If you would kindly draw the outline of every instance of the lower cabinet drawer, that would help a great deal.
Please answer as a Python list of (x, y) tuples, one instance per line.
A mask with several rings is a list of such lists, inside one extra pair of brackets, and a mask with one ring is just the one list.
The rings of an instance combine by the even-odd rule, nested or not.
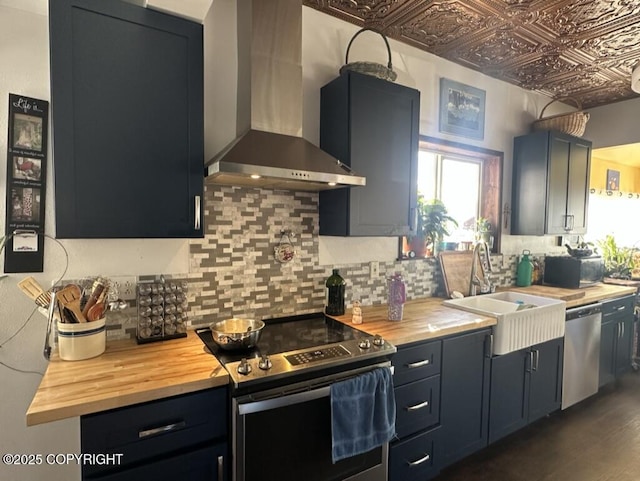
[(131, 468), (95, 477), (85, 478), (100, 481), (139, 481), (143, 480), (166, 481), (188, 480), (193, 481), (223, 481), (227, 478), (228, 462), (227, 447), (226, 443), (208, 446), (193, 451), (159, 460)]
[(395, 388), (396, 408), (396, 432), (399, 438), (403, 438), (407, 436), (427, 428), (438, 423), (440, 411), (439, 405), (440, 397), (440, 376), (438, 375), (403, 385)]
[(440, 374), (441, 362), (442, 341), (430, 341), (432, 342), (423, 343), (409, 347), (401, 347), (392, 359), (392, 363), (395, 369), (393, 379), (396, 386), (434, 375)]
[(440, 470), (438, 459), (438, 438), (440, 426), (427, 432), (414, 436), (391, 445), (389, 457), (389, 481), (423, 481), (430, 479), (438, 474)]
[[(216, 388), (135, 405), (81, 417), (81, 445), (83, 453), (121, 454), (122, 466), (134, 464), (150, 458), (173, 455), (175, 451), (218, 439), (226, 440), (228, 411), (227, 406), (227, 388)], [(108, 467), (96, 465), (83, 465), (83, 476), (103, 471)]]

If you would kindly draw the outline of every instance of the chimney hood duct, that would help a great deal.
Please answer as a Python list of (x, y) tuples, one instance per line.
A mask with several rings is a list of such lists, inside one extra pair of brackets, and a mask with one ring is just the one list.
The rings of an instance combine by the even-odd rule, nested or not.
[[(351, 172), (349, 167), (306, 140), (302, 138), (302, 72), (301, 59), (302, 37), (302, 0), (255, 0), (238, 3), (238, 119), (250, 118), (250, 128), (241, 129), (242, 134), (207, 163), (206, 183), (279, 189), (315, 191), (366, 185), (366, 179)], [(249, 113), (243, 111), (243, 105), (247, 105)], [(242, 48), (245, 42), (249, 48)]]

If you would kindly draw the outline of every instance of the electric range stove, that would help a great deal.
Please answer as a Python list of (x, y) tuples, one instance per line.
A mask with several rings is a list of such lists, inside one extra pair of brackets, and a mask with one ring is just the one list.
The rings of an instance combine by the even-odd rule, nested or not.
[(256, 347), (248, 350), (236, 351), (227, 351), (220, 348), (215, 342), (209, 328), (200, 328), (195, 331), (210, 351), (228, 371), (235, 388), (246, 387), (269, 382), (270, 385), (277, 381), (288, 383), (301, 377), (318, 376), (359, 365), (371, 364), (388, 357), (396, 351), (396, 347), (379, 336), (374, 336), (325, 316), (322, 312), (304, 315), (264, 320), (265, 324)]

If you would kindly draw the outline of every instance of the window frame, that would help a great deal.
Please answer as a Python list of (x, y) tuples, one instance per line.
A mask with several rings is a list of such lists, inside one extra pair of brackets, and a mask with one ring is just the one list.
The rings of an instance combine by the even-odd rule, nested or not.
[[(480, 205), (479, 214), (490, 222), (494, 228), (494, 239), (492, 253), (499, 253), (501, 246), (502, 220), (502, 176), (504, 156), (503, 152), (488, 149), (458, 142), (450, 141), (428, 136), (419, 135), (419, 150), (427, 150), (440, 155), (458, 157), (477, 160), (481, 162)], [(406, 244), (406, 237), (401, 237), (399, 243), (399, 250), (398, 259), (405, 260), (402, 254), (403, 248), (403, 240)]]

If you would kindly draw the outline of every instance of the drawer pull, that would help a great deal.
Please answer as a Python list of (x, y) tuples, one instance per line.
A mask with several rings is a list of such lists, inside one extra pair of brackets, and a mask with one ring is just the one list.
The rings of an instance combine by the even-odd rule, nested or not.
[(430, 360), (429, 359), (425, 359), (427, 360), (424, 360), (412, 363), (406, 364), (406, 367), (411, 368), (416, 368), (428, 365), (430, 364)]
[(413, 411), (421, 409), (425, 407), (429, 406), (429, 401), (425, 401), (423, 402), (412, 406), (408, 406), (404, 408), (408, 411)]
[(224, 457), (222, 456), (218, 456), (217, 461), (217, 466), (218, 476), (217, 480), (219, 481), (223, 481), (224, 479)]
[(416, 466), (421, 464), (425, 462), (430, 460), (430, 454), (427, 454), (422, 458), (412, 462), (408, 462), (406, 463), (410, 466)]
[(200, 230), (201, 205), (201, 197), (199, 196), (195, 196), (195, 216), (194, 229), (196, 230)]
[(145, 430), (139, 431), (139, 439), (146, 438), (166, 433), (171, 432), (184, 428), (186, 425), (186, 421), (182, 421), (170, 424), (162, 426)]

